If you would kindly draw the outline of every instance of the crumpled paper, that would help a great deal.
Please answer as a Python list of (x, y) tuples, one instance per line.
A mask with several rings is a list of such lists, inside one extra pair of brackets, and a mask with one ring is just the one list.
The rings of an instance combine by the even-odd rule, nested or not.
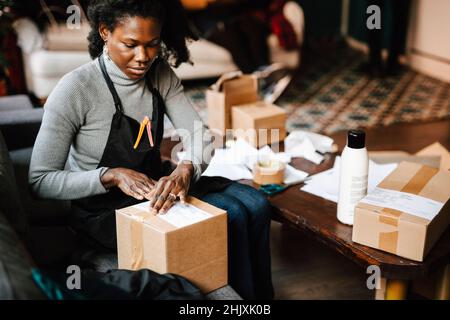
[(309, 132), (302, 130), (297, 130), (290, 133), (286, 138), (284, 142), (285, 148), (285, 153), (291, 157), (302, 157), (318, 165), (324, 160), (323, 154), (328, 152), (332, 152), (333, 148), (333, 140), (329, 137), (315, 133)]

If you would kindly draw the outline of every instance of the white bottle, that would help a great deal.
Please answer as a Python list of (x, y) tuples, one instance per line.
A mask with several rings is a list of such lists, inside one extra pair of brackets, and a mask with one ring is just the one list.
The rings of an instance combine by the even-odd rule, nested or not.
[(347, 143), (341, 155), (340, 170), (339, 193), (337, 216), (338, 220), (344, 224), (353, 225), (354, 213), (355, 205), (367, 194), (368, 178), (368, 155), (367, 150), (365, 147), (365, 132), (361, 130), (351, 130), (348, 132)]

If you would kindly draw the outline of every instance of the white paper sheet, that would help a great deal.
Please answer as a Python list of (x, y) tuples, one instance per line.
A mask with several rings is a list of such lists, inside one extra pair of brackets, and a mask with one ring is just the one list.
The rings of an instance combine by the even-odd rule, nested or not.
[(317, 174), (310, 177), (310, 180), (307, 180), (301, 190), (315, 195), (323, 198), (337, 203), (338, 199), (338, 184), (334, 179), (333, 175), (334, 175), (333, 169), (330, 169)]
[[(182, 204), (178, 202), (168, 210), (166, 214), (158, 214), (157, 216), (163, 220), (179, 228), (199, 222), (207, 219), (213, 216), (211, 214), (190, 204)], [(149, 212), (149, 201), (143, 202), (133, 206), (133, 207)]]
[(305, 172), (297, 169), (289, 165), (286, 165), (285, 173), (284, 178), (284, 184), (289, 185), (300, 183), (304, 181), (308, 175), (309, 174)]
[(205, 176), (221, 176), (233, 180), (248, 179), (252, 179), (253, 175), (247, 166), (243, 162), (239, 162), (236, 158), (233, 158), (233, 152), (231, 152), (227, 149), (216, 149), (213, 157), (210, 163), (207, 168), (202, 175)]
[[(336, 157), (333, 168), (312, 176), (305, 183), (301, 190), (318, 196), (337, 203), (338, 199), (339, 191), (340, 157)], [(396, 163), (388, 164), (377, 164), (369, 159), (368, 193), (372, 192), (377, 185), (398, 166)]]
[[(238, 139), (233, 142), (229, 148), (225, 149), (216, 149), (214, 154), (207, 168), (202, 175), (205, 176), (219, 176), (227, 178), (234, 181), (244, 179), (253, 180), (253, 175), (252, 171), (255, 163), (262, 160), (277, 160), (286, 163), (285, 184), (293, 184), (302, 182), (309, 174), (305, 172), (288, 165), (291, 159), (289, 155), (285, 153), (275, 153), (268, 145), (258, 150), (246, 141), (242, 139)], [(184, 152), (179, 152), (177, 157), (181, 160), (184, 155)]]

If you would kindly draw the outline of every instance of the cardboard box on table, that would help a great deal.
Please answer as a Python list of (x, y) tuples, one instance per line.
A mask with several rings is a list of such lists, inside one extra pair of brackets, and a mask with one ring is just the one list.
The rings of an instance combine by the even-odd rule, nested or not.
[(235, 106), (232, 107), (232, 126), (235, 137), (243, 138), (256, 147), (260, 147), (269, 144), (279, 142), (284, 140), (286, 136), (286, 132), (285, 125), (287, 116), (285, 111), (281, 108), (269, 103), (261, 101), (248, 104)]
[(358, 243), (392, 253), (402, 257), (417, 261), (422, 261), (450, 223), (450, 172), (415, 163), (401, 162), (397, 168), (378, 185), (374, 192), (365, 197), (356, 205), (355, 210), (352, 240)]
[(164, 220), (158, 215), (151, 214), (141, 206), (132, 206), (116, 210), (117, 241), (118, 255), (118, 267), (122, 269), (136, 270), (146, 268), (161, 274), (170, 273), (181, 275), (194, 283), (205, 293), (210, 292), (227, 284), (227, 218), (226, 211), (222, 210), (193, 197), (189, 197), (187, 202), (211, 215), (207, 219), (182, 227), (178, 227)]
[(231, 119), (231, 106), (253, 102), (258, 100), (258, 88), (257, 77), (250, 75), (243, 75), (240, 73), (231, 73), (223, 76), (212, 86), (206, 91), (206, 101), (208, 113), (208, 125), (210, 129), (215, 129), (222, 135), (226, 135), (226, 130), (232, 128)]

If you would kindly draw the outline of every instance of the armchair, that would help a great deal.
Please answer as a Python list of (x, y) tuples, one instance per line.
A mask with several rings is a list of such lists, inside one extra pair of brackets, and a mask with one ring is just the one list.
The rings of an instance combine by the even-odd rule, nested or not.
[[(85, 50), (46, 50), (44, 44), (44, 36), (30, 19), (19, 19), (13, 24), (18, 36), (18, 44), (22, 51), (24, 63), (26, 81), (29, 91), (34, 93), (39, 99), (45, 99), (62, 76), (81, 65), (91, 60), (87, 50), (87, 41)], [(233, 71), (238, 69), (227, 50), (204, 39), (189, 44), (193, 65), (185, 63), (173, 70), (181, 80), (188, 80), (217, 77), (227, 72)], [(271, 61), (284, 63), (287, 67), (294, 68), (298, 67), (300, 63), (300, 51), (286, 51), (280, 47), (276, 36), (272, 33), (267, 40), (269, 45)], [(301, 45), (303, 41), (304, 19), (303, 12), (300, 6), (294, 1), (288, 1), (283, 10), (286, 17), (291, 23), (297, 36), (297, 41)], [(79, 44), (80, 41), (73, 40)], [(78, 34), (83, 35), (83, 31)], [(87, 37), (87, 28), (85, 33)]]

